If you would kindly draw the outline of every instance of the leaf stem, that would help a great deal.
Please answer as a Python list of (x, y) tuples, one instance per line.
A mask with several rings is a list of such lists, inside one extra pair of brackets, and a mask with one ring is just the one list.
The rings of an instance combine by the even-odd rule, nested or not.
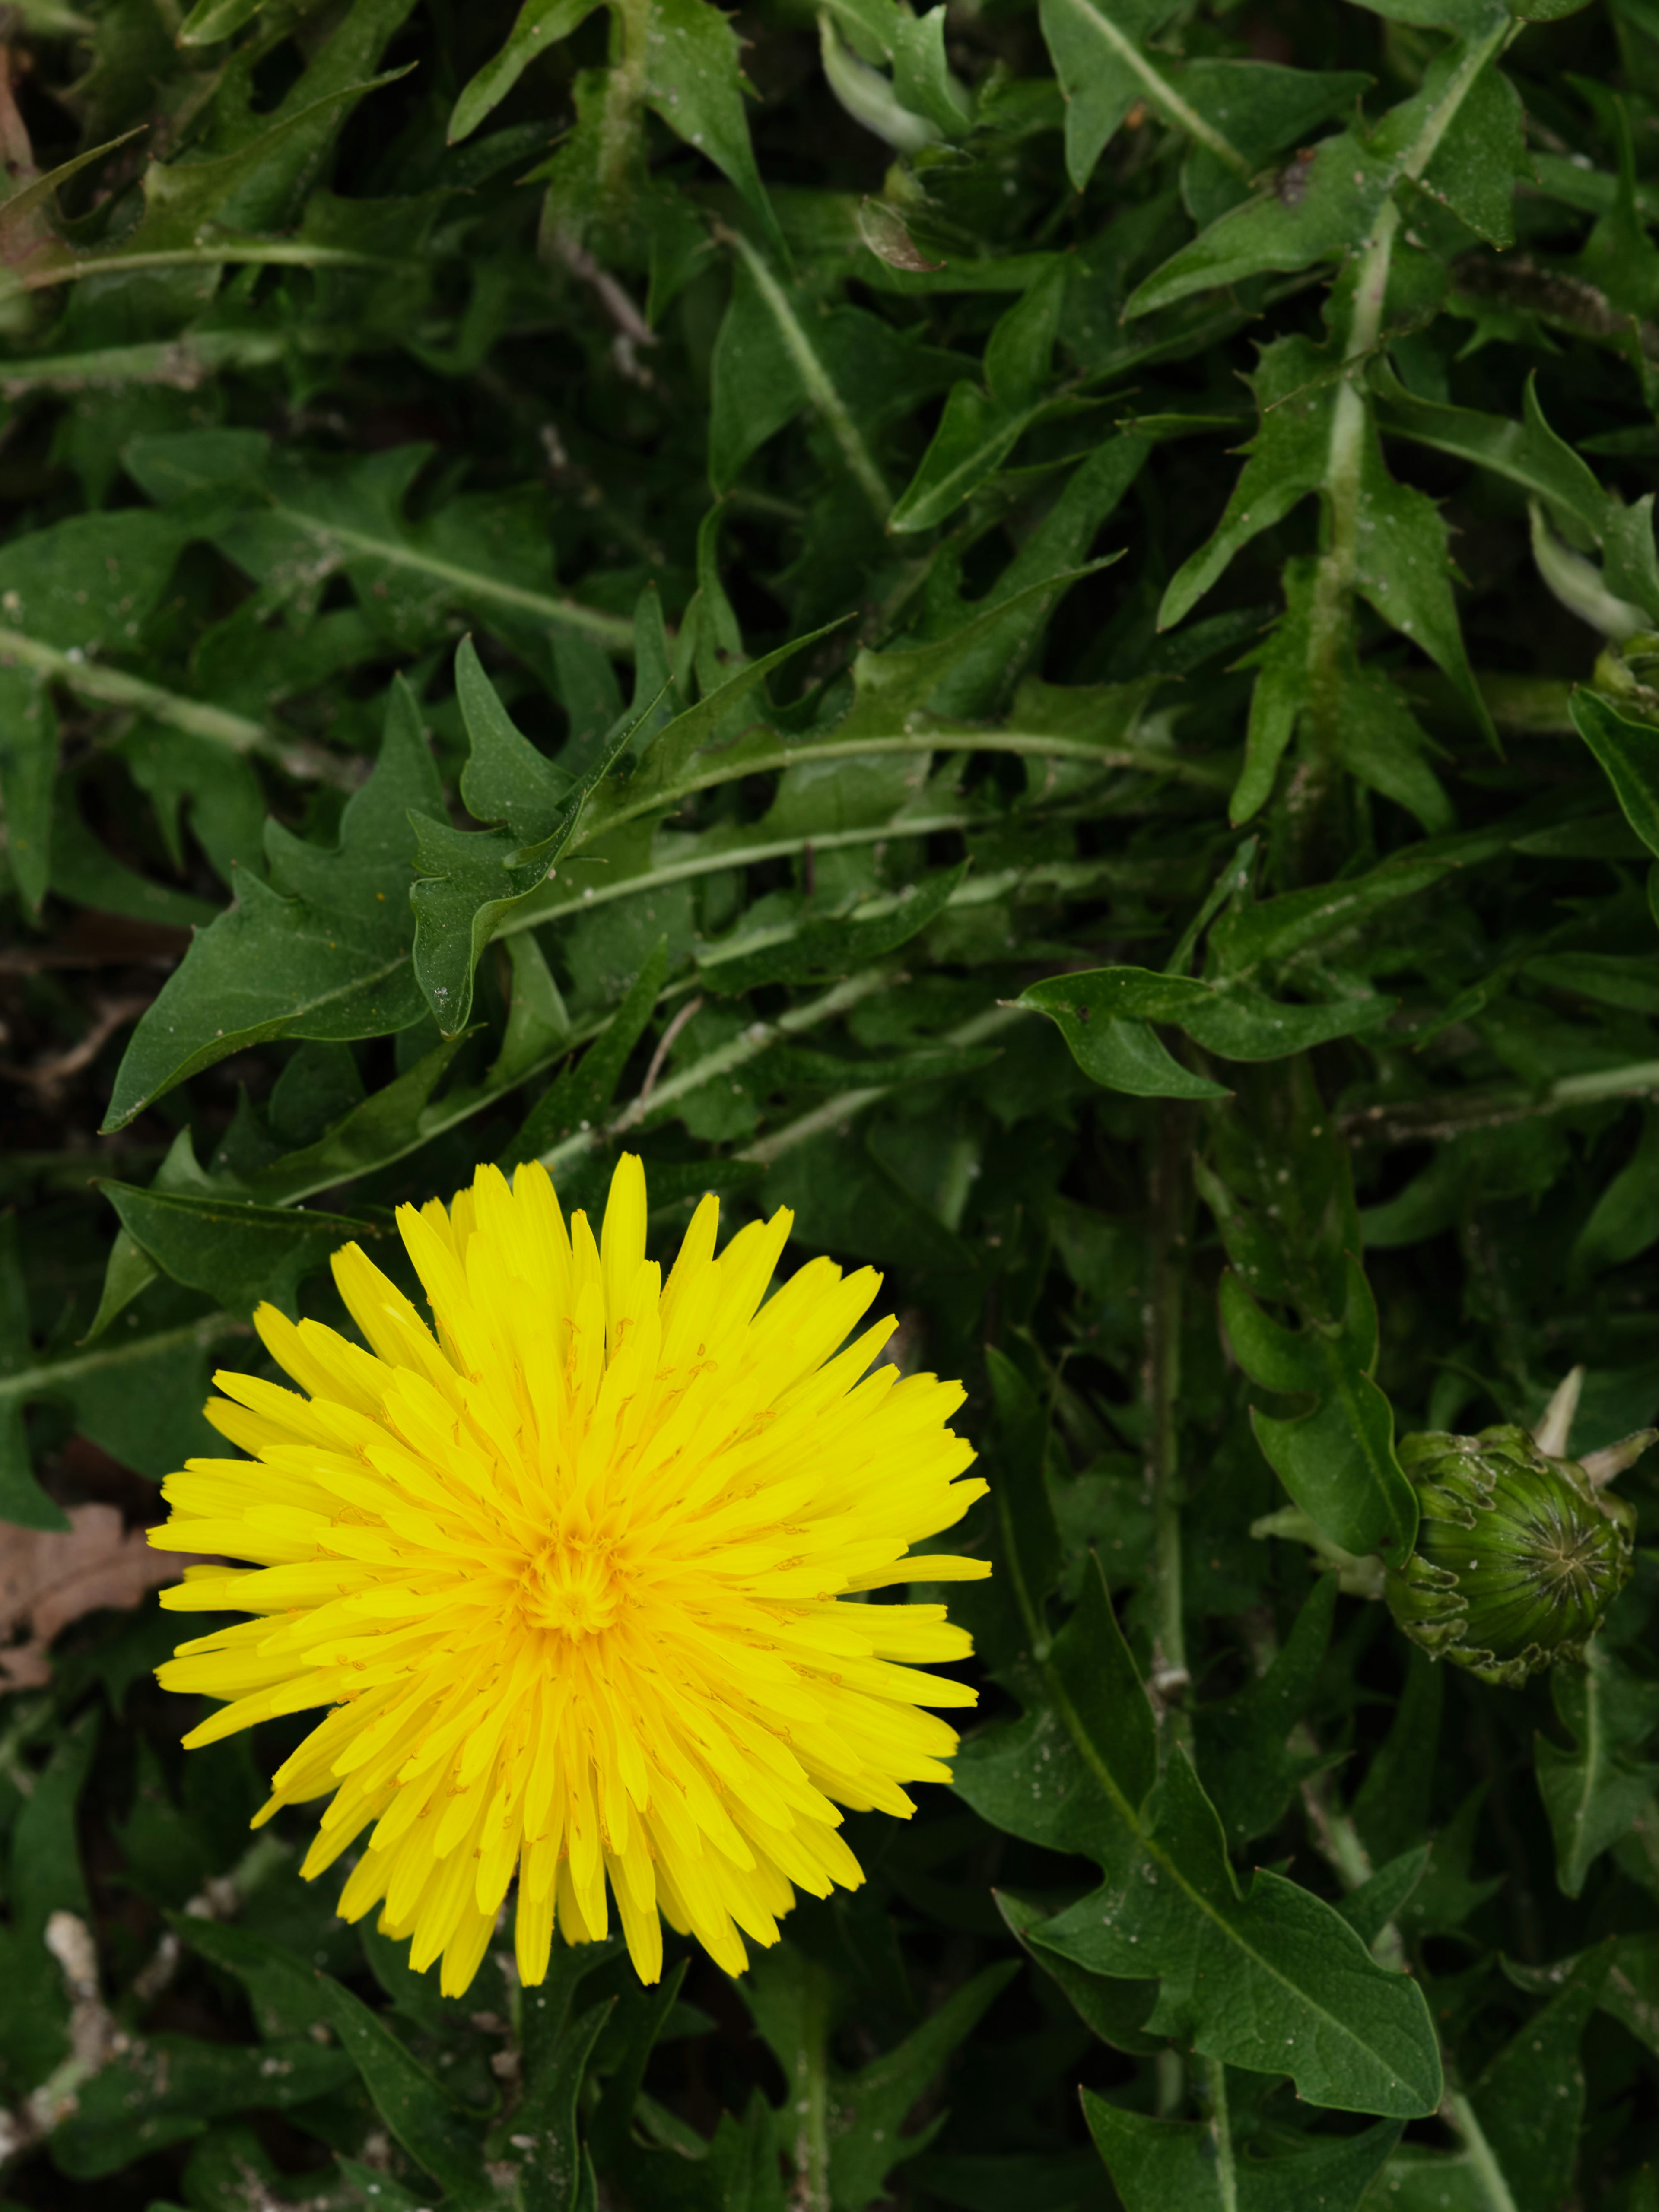
[(33, 1367), (27, 1367), (0, 1376), (0, 1406), (10, 1400), (46, 1395), (93, 1374), (161, 1353), (204, 1346), (232, 1335), (250, 1336), (250, 1325), (223, 1311), (214, 1311), (191, 1323), (125, 1342), (113, 1347)]
[(1238, 2191), (1234, 2149), (1231, 2137), (1224, 2063), (1218, 2058), (1199, 2063), (1203, 2065), (1210, 2106), (1209, 2130), (1215, 2147), (1217, 2163), (1216, 2174), (1218, 2212), (1238, 2212)]
[(129, 708), (244, 755), (255, 754), (268, 757), (295, 778), (313, 778), (343, 787), (355, 787), (360, 779), (356, 760), (284, 735), (245, 716), (177, 693), (90, 659), (81, 649), (59, 649), (21, 631), (0, 626), (0, 665), (19, 665), (63, 685), (82, 700), (98, 705)]
[(580, 1131), (565, 1139), (541, 1156), (542, 1165), (552, 1170), (639, 1126), (642, 1121), (720, 1077), (749, 1063), (775, 1043), (830, 1019), (889, 984), (897, 971), (890, 963), (849, 976), (813, 1000), (790, 1008), (774, 1022), (753, 1022), (730, 1042), (707, 1054), (671, 1078), (643, 1091), (599, 1131)]
[(622, 659), (633, 658), (634, 630), (631, 620), (508, 582), (503, 579), (416, 550), (408, 541), (375, 537), (283, 505), (273, 498), (269, 512), (316, 540), (320, 557), (339, 566), (341, 556), (358, 556), (426, 575), (456, 586), (463, 603), (495, 602), (543, 621), (550, 629), (585, 635)]
[(595, 817), (590, 837), (605, 834), (645, 815), (671, 813), (685, 800), (707, 789), (744, 777), (834, 760), (915, 755), (959, 750), (1075, 761), (1108, 769), (1131, 769), (1214, 791), (1230, 791), (1237, 776), (1237, 757), (1184, 757), (1157, 747), (1097, 743), (1045, 732), (939, 726), (920, 731), (840, 738), (832, 734), (805, 744), (778, 744), (763, 752), (741, 751), (733, 744), (728, 759), (716, 757), (714, 764)]
[(790, 2199), (792, 2212), (830, 2212), (828, 2072), (829, 1996), (827, 1975), (816, 1963), (803, 1962), (804, 1992), (799, 2014), (802, 2037), (797, 2047), (789, 2104), (799, 2121), (794, 2147), (797, 2186)]
[(388, 270), (410, 270), (419, 265), (403, 259), (298, 240), (253, 239), (228, 239), (189, 247), (88, 255), (7, 272), (0, 288), (0, 299), (11, 292), (44, 289), (100, 275), (125, 276), (133, 270), (179, 267), (218, 267), (234, 263), (248, 264), (373, 268)]
[(1563, 1078), (1534, 1091), (1517, 1086), (1490, 1091), (1472, 1091), (1389, 1106), (1353, 1109), (1340, 1118), (1344, 1134), (1355, 1143), (1444, 1142), (1469, 1133), (1609, 1099), (1659, 1096), (1659, 1060), (1646, 1060)]
[[(738, 1160), (769, 1165), (799, 1144), (831, 1131), (843, 1132), (851, 1120), (894, 1090), (893, 1085), (877, 1085), (842, 1091), (734, 1155)], [(1022, 1018), (1022, 1009), (996, 1007), (946, 1032), (937, 1041), (941, 1048), (964, 1048), (982, 1042)]]
[(1147, 100), (1170, 121), (1224, 163), (1234, 174), (1248, 181), (1251, 173), (1250, 164), (1222, 133), (1213, 126), (1176, 91), (1138, 42), (1117, 26), (1104, 7), (1082, 0), (1078, 11), (1111, 52), (1114, 60), (1138, 80)]
[(783, 290), (763, 257), (742, 234), (722, 228), (720, 234), (740, 254), (757, 289), (775, 321), (811, 402), (840, 448), (851, 474), (864, 493), (878, 525), (884, 529), (894, 503), (892, 495), (838, 390), (817, 353)]
[(1348, 327), (1329, 433), (1324, 483), (1328, 523), (1327, 544), (1316, 574), (1309, 617), (1307, 722), (1313, 750), (1310, 781), (1298, 811), (1309, 830), (1322, 810), (1334, 769), (1340, 720), (1341, 660), (1350, 635), (1366, 444), (1373, 434), (1370, 408), (1359, 386), (1359, 373), (1379, 343), (1394, 246), (1402, 222), (1397, 185), (1420, 179), (1479, 74), (1517, 27), (1505, 14), (1482, 37), (1472, 42), (1402, 159), (1355, 271)]
[(1481, 2190), (1486, 2212), (1518, 2212), (1516, 2203), (1468, 2097), (1462, 2091), (1449, 2089), (1442, 2108), (1443, 2116), (1462, 2141), (1468, 2162)]
[(1153, 1519), (1154, 1596), (1154, 1645), (1148, 1686), (1155, 1706), (1174, 1739), (1188, 1743), (1191, 1724), (1180, 1709), (1190, 1683), (1184, 1632), (1178, 1425), (1176, 1408), (1180, 1388), (1180, 1343), (1186, 1242), (1183, 1201), (1188, 1132), (1187, 1115), (1172, 1102), (1161, 1102), (1151, 1182), (1151, 1245), (1142, 1381), (1146, 1417), (1146, 1485)]
[(619, 46), (618, 57), (609, 74), (601, 120), (598, 174), (602, 196), (609, 200), (621, 198), (638, 144), (638, 118), (645, 89), (650, 24), (650, 0), (611, 0)]

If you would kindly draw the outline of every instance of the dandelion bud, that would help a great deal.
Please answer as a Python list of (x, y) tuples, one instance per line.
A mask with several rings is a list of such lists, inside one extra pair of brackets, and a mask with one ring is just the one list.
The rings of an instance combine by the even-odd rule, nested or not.
[(1421, 1518), (1416, 1549), (1403, 1566), (1388, 1571), (1386, 1595), (1397, 1623), (1431, 1656), (1448, 1659), (1494, 1686), (1517, 1686), (1531, 1674), (1557, 1662), (1583, 1661), (1585, 1645), (1631, 1572), (1633, 1515), (1627, 1504), (1599, 1490), (1579, 1462), (1548, 1455), (1521, 1426), (1500, 1425), (1471, 1437), (1431, 1432), (1406, 1437), (1400, 1446), (1401, 1462), (1417, 1490)]

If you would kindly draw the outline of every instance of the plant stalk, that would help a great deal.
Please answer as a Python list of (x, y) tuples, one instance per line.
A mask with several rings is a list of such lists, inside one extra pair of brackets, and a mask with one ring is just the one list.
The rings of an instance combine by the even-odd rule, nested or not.
[(1517, 2204), (1467, 2095), (1458, 2090), (1449, 2090), (1442, 2109), (1443, 2116), (1462, 2140), (1468, 2163), (1482, 2191), (1486, 2212), (1518, 2212)]
[(1180, 1340), (1187, 1238), (1184, 1200), (1189, 1119), (1178, 1105), (1166, 1101), (1161, 1107), (1151, 1182), (1152, 1235), (1143, 1370), (1143, 1396), (1146, 1419), (1146, 1486), (1153, 1516), (1154, 1594), (1154, 1648), (1148, 1690), (1170, 1737), (1189, 1746), (1191, 1724), (1181, 1710), (1190, 1680), (1185, 1641), (1182, 1557), (1181, 1487), (1176, 1403), (1180, 1385)]

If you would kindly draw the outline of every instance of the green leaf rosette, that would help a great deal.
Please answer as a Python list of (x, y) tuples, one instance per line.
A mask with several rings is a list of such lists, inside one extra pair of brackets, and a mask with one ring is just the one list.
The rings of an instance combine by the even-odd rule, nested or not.
[(1586, 1645), (1631, 1573), (1634, 1516), (1629, 1506), (1597, 1487), (1578, 1462), (1547, 1455), (1524, 1428), (1504, 1424), (1468, 1437), (1428, 1431), (1402, 1439), (1399, 1457), (1418, 1494), (1421, 1518), (1416, 1548), (1402, 1566), (1387, 1571), (1386, 1596), (1397, 1623), (1426, 1651), (1468, 1669), (1492, 1686), (1516, 1687), (1534, 1672), (1561, 1662), (1583, 1663)]

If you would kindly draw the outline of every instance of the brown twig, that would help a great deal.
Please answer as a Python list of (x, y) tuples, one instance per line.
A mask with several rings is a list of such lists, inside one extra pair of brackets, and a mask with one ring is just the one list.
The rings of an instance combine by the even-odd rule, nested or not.
[(27, 1066), (0, 1061), (0, 1076), (35, 1091), (43, 1104), (53, 1100), (69, 1079), (92, 1062), (115, 1030), (148, 1009), (153, 994), (99, 1000), (91, 1027), (76, 1044)]

